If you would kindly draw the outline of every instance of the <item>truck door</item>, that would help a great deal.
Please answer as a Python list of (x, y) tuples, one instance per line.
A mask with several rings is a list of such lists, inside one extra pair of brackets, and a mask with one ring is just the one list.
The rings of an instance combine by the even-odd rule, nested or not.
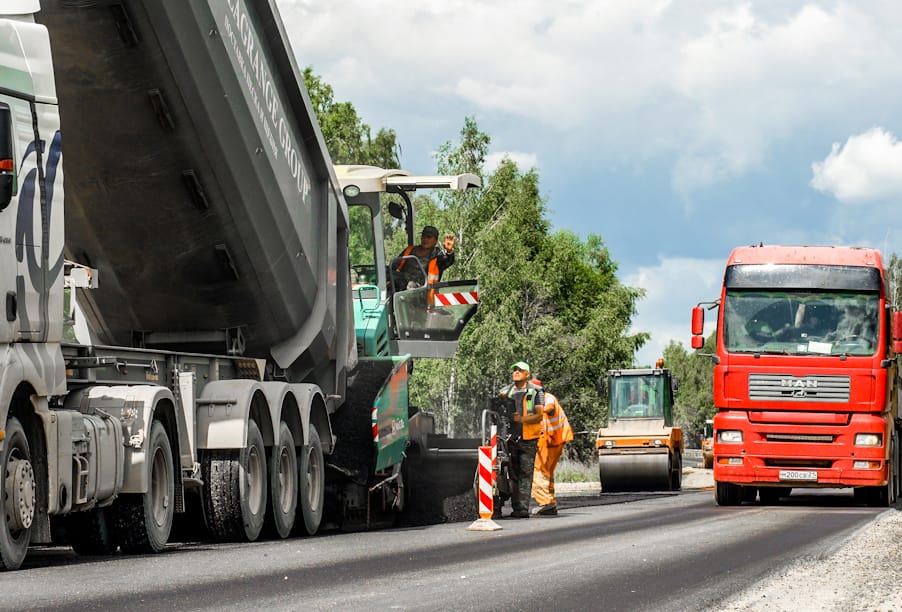
[(15, 304), (9, 302), (15, 299), (16, 291), (15, 283), (16, 269), (12, 236), (13, 232), (16, 207), (14, 201), (16, 190), (16, 158), (13, 145), (13, 123), (9, 97), (0, 95), (0, 290), (3, 296), (6, 312), (0, 319), (0, 342), (7, 343), (12, 342), (14, 333), (9, 311)]

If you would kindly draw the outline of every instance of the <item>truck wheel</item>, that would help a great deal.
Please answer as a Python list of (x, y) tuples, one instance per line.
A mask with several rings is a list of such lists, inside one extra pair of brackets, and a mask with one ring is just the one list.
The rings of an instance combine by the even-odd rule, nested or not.
[(87, 511), (72, 513), (64, 517), (65, 529), (69, 544), (77, 554), (88, 556), (106, 556), (115, 553), (118, 548), (118, 542), (114, 522), (108, 508), (95, 508)]
[(147, 443), (146, 464), (148, 471), (148, 491), (140, 494), (123, 494), (114, 506), (116, 530), (122, 550), (126, 553), (142, 553), (157, 552), (165, 548), (173, 525), (175, 492), (174, 464), (169, 440), (161, 421), (153, 420)]
[(270, 512), (268, 530), (276, 534), (281, 538), (287, 538), (290, 534), (295, 522), (298, 499), (298, 458), (292, 434), (285, 421), (280, 423), (278, 439), (272, 449), (270, 460)]
[(211, 532), (217, 539), (255, 541), (262, 531), (267, 503), (266, 455), (262, 436), (256, 423), (250, 419), (247, 428), (247, 445), (239, 450), (216, 450), (205, 453), (202, 465), (202, 473), (205, 484), (203, 491), (204, 512)]
[(37, 489), (31, 461), (29, 444), (23, 428), (18, 419), (12, 416), (7, 419), (4, 449), (0, 454), (0, 466), (4, 480), (2, 492), (0, 496), (0, 520), (2, 524), (0, 531), (0, 562), (2, 569), (13, 570), (20, 567), (26, 555), (31, 533), (31, 527), (36, 509), (36, 495)]
[(739, 486), (731, 483), (719, 482), (715, 482), (715, 499), (717, 504), (721, 506), (735, 506), (741, 504), (741, 490)]
[(317, 429), (311, 426), (309, 434), (309, 444), (302, 451), (299, 469), (300, 473), (300, 498), (304, 527), (307, 534), (312, 535), (318, 531), (322, 520), (325, 488), (325, 466), (321, 441)]

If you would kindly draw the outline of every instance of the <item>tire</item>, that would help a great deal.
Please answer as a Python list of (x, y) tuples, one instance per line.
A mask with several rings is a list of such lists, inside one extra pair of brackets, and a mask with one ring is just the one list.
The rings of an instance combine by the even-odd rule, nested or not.
[(719, 482), (715, 482), (715, 500), (718, 505), (723, 506), (738, 506), (741, 502), (741, 489), (738, 485), (717, 481)]
[(286, 423), (281, 422), (279, 427), (278, 438), (272, 449), (269, 466), (270, 482), (270, 509), (267, 519), (267, 531), (283, 539), (289, 536), (295, 523), (299, 495), (298, 490), (298, 458), (293, 436)]
[(210, 532), (219, 540), (256, 541), (263, 529), (267, 506), (266, 454), (262, 436), (256, 423), (250, 419), (247, 426), (247, 445), (239, 450), (215, 450), (204, 453), (201, 469), (205, 485), (202, 495), (205, 515)]
[(172, 529), (175, 504), (175, 475), (173, 457), (169, 439), (161, 422), (155, 419), (152, 423), (147, 443), (146, 464), (148, 471), (148, 491), (140, 494), (123, 494), (113, 507), (116, 532), (123, 553), (147, 553), (158, 552), (165, 547)]
[(78, 512), (64, 516), (65, 527), (69, 544), (77, 554), (87, 556), (106, 556), (114, 554), (117, 550), (119, 545), (115, 525), (111, 511), (107, 508), (96, 508), (83, 512)]
[(0, 492), (0, 566), (6, 570), (14, 570), (20, 567), (27, 553), (37, 502), (37, 488), (31, 458), (29, 443), (23, 427), (17, 418), (10, 416), (6, 424), (4, 449), (0, 454), (0, 473), (3, 477)]
[(309, 535), (313, 535), (318, 531), (323, 518), (323, 510), (325, 494), (325, 465), (321, 441), (317, 429), (311, 425), (309, 435), (309, 444), (302, 448), (299, 464), (300, 484), (300, 501), (304, 530)]

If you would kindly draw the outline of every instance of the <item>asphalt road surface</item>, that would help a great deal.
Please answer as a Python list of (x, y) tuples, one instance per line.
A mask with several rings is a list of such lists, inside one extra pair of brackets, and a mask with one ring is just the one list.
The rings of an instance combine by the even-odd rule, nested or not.
[(797, 557), (829, 553), (854, 530), (874, 518), (880, 510), (855, 505), (850, 495), (795, 495), (779, 506), (716, 507), (710, 490), (675, 494), (610, 495), (566, 502), (558, 517), (501, 520), (502, 531), (471, 532), (461, 523), (246, 544), (173, 544), (163, 554), (141, 557), (80, 558), (62, 547), (31, 551), (22, 570), (0, 575), (0, 609), (106, 610), (110, 609), (349, 610), (397, 609), (452, 610), (706, 610)]

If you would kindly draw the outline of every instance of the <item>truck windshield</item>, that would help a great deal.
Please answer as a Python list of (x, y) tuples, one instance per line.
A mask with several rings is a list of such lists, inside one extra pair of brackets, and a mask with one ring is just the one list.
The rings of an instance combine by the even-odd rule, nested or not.
[(879, 327), (879, 293), (837, 292), (727, 290), (724, 308), (724, 340), (727, 351), (781, 354), (819, 354), (872, 355), (877, 347), (877, 331)]
[(663, 417), (664, 394), (665, 389), (663, 376), (655, 376), (650, 374), (635, 376), (614, 376), (611, 380), (611, 417), (615, 419), (628, 418)]

